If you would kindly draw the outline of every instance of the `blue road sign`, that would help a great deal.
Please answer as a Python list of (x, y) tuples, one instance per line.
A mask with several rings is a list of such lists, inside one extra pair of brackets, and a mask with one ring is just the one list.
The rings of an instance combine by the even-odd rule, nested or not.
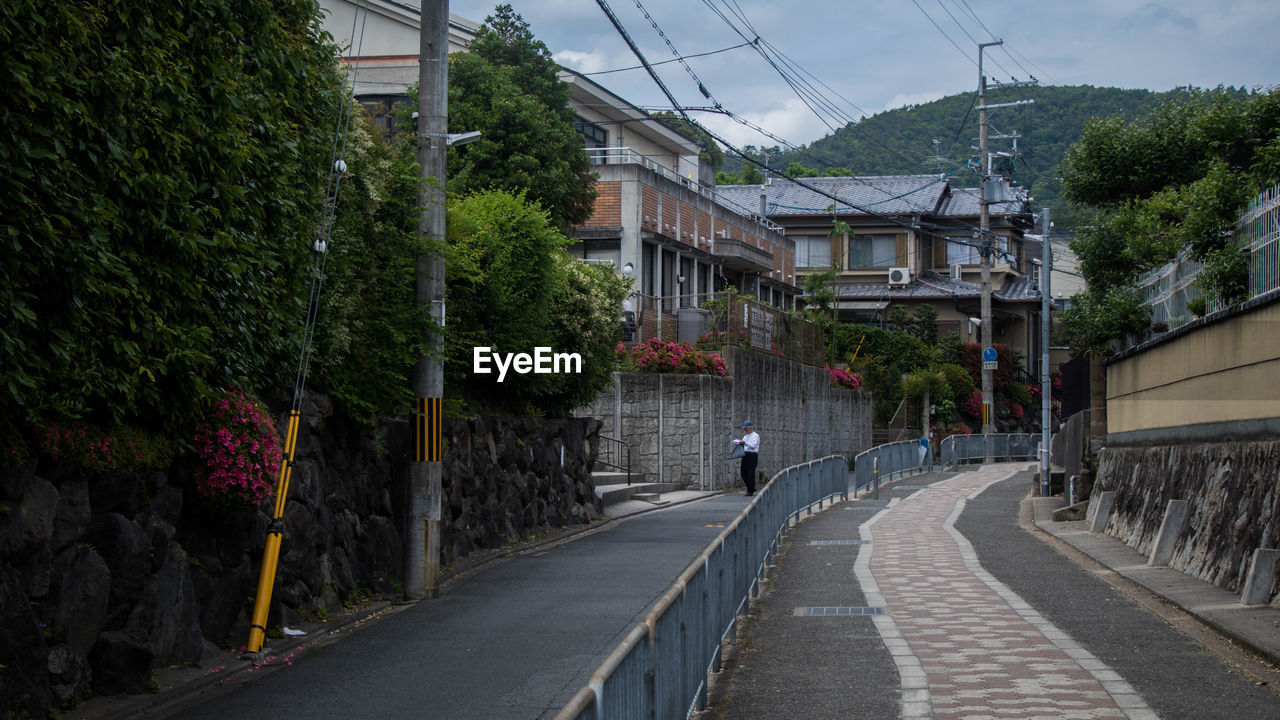
[(983, 349), (982, 357), (984, 361), (991, 362), (997, 360), (997, 353), (994, 347), (988, 347)]

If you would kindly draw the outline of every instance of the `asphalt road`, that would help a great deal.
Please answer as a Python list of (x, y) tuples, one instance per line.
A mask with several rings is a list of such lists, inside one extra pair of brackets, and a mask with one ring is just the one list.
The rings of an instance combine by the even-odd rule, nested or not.
[(423, 602), (371, 624), (349, 636), (217, 696), (204, 704), (178, 713), (183, 719), (318, 720), (378, 717), (477, 720), (528, 720), (553, 716), (587, 680), (606, 655), (642, 617), (679, 574), (742, 510), (748, 498), (734, 493), (636, 516), (579, 539), (501, 561), (449, 589), (438, 599)]

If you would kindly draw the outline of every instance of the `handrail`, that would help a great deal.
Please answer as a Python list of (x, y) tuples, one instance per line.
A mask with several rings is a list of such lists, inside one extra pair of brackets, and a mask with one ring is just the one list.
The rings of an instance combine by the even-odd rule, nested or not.
[(955, 467), (962, 463), (975, 461), (982, 462), (988, 457), (988, 439), (991, 445), (990, 456), (994, 459), (1035, 459), (1039, 457), (1042, 433), (994, 433), (993, 434), (955, 435), (949, 436), (942, 441), (941, 450), (941, 459), (943, 467)]
[(631, 449), (628, 443), (620, 439), (599, 434), (600, 446), (600, 451), (597, 455), (596, 464), (622, 471), (627, 473), (627, 485), (631, 485)]
[(592, 675), (588, 687), (579, 690), (556, 716), (554, 720), (595, 720), (599, 718), (688, 718), (694, 711), (706, 708), (708, 675), (719, 668), (723, 640), (736, 638), (737, 620), (759, 591), (765, 567), (792, 521), (831, 500), (848, 498), (848, 465), (844, 456), (831, 456), (786, 468), (774, 476), (758, 493), (749, 505), (678, 577), (639, 624), (634, 627)]

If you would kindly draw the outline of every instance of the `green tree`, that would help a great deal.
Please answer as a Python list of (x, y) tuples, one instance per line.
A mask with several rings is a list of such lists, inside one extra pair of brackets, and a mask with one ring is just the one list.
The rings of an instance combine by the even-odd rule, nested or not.
[(1, 179), (0, 342), (6, 361), (0, 375), (5, 420), (16, 424), (56, 415), (89, 415), (105, 421), (138, 418), (190, 421), (203, 394), (235, 383), (254, 388), (286, 386), (293, 377), (314, 235), (321, 208), (341, 84), (336, 74), (334, 48), (319, 32), (314, 1), (110, 2), (6, 1), (0, 48), (5, 136), (0, 142)]
[(1243, 300), (1247, 292), (1247, 251), (1232, 242), (1232, 229), (1248, 198), (1265, 186), (1280, 180), (1280, 166), (1275, 161), (1280, 143), (1280, 92), (1242, 94), (1229, 88), (1189, 94), (1129, 123), (1118, 117), (1090, 122), (1063, 162), (1063, 195), (1094, 213), (1091, 224), (1076, 235), (1072, 245), (1089, 286), (1086, 292), (1078, 295), (1064, 319), (1064, 334), (1082, 349), (1102, 350), (1110, 339), (1146, 332), (1149, 314), (1129, 285), (1138, 274), (1168, 261), (1184, 250), (1206, 265), (1196, 280), (1205, 297), (1233, 303)]
[(415, 303), (413, 281), (416, 257), (422, 246), (418, 231), (416, 142), (409, 132), (387, 139), (363, 112), (352, 121), (344, 154), (347, 165), (331, 235), (313, 356), (311, 388), (332, 395), (349, 416), (371, 427), (380, 416), (408, 407), (412, 400), (409, 382), (410, 369), (423, 350), (422, 317)]
[[(628, 286), (612, 269), (588, 266), (563, 251), (568, 241), (540, 208), (518, 195), (496, 190), (474, 194), (456, 201), (450, 207), (449, 230), (452, 257), (447, 292), (450, 320), (446, 327), (446, 393), (472, 410), (561, 416), (589, 402), (609, 379), (615, 363), (614, 347), (620, 336), (620, 311)], [(473, 351), (477, 347), (490, 347), (494, 353), (534, 353), (536, 347), (547, 347), (558, 353), (578, 353), (583, 359), (582, 374), (509, 374), (499, 383), (496, 374), (473, 373)]]
[(482, 25), (469, 53), (456, 53), (450, 57), (449, 126), (451, 132), (481, 131), (482, 139), (450, 150), (448, 163), (448, 190), (462, 195), (494, 187), (523, 194), (546, 210), (555, 225), (563, 229), (586, 220), (593, 210), (595, 173), (584, 150), (581, 136), (573, 129), (574, 113), (568, 106), (568, 87), (556, 76), (556, 67), (544, 45), (535, 39), (522, 19), (504, 4)]
[(699, 125), (687, 121), (672, 111), (663, 111), (652, 114), (654, 118), (659, 120), (678, 133), (695, 142), (700, 147), (699, 158), (701, 163), (717, 171), (724, 164), (724, 155), (719, 145), (711, 135)]

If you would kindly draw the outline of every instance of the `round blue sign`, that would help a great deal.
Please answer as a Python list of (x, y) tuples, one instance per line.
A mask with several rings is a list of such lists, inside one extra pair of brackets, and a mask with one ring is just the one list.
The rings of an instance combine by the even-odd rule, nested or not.
[(988, 347), (983, 349), (983, 360), (989, 362), (997, 360), (997, 354), (996, 350), (992, 347)]

